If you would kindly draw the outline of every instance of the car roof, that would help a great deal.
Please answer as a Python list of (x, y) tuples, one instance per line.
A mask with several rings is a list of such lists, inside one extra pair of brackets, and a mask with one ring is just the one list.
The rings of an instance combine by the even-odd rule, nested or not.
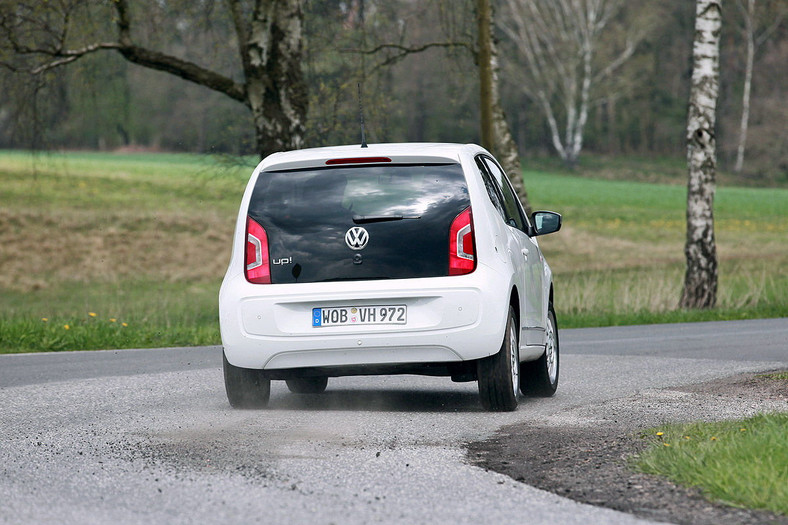
[(372, 160), (376, 157), (384, 157), (396, 163), (451, 162), (459, 162), (463, 153), (467, 154), (485, 151), (480, 147), (473, 144), (429, 143), (385, 143), (383, 144), (370, 144), (364, 148), (359, 145), (347, 145), (306, 149), (275, 153), (262, 160), (258, 167), (262, 171), (285, 170), (327, 166), (326, 162), (333, 160), (338, 164), (354, 164), (350, 162), (340, 162), (344, 160), (353, 159), (358, 163), (358, 159), (368, 159)]

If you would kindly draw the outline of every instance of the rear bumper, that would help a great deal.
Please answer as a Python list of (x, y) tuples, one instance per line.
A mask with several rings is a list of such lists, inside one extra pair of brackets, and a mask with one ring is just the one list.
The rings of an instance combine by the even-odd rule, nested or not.
[[(220, 296), (220, 326), (225, 353), (229, 362), (235, 366), (268, 370), (282, 370), (300, 368), (365, 366), (376, 369), (390, 365), (441, 363), (459, 363), (488, 356), (499, 351), (504, 332), (510, 287), (493, 269), (481, 265), (471, 275), (422, 279), (271, 285), (251, 285), (240, 275), (228, 275), (222, 285)], [(312, 323), (312, 307), (390, 305), (408, 306), (408, 321), (406, 325), (374, 325), (313, 328)]]

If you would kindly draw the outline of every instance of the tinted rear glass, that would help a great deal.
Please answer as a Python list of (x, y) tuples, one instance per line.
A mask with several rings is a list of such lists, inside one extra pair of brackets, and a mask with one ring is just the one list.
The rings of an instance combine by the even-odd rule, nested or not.
[[(273, 283), (311, 282), (342, 280), (408, 278), (448, 275), (448, 236), (452, 220), (470, 204), (463, 172), (458, 164), (431, 164), (427, 165), (391, 165), (344, 167), (260, 173), (247, 213), (267, 231)], [(353, 249), (346, 243), (346, 233), (353, 228), (364, 228), (367, 244), (362, 249)]]

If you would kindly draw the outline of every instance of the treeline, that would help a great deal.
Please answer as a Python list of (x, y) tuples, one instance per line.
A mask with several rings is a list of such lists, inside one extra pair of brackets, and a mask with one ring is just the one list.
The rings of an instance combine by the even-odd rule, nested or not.
[[(303, 69), (310, 97), (304, 142), (308, 146), (359, 142), (359, 84), (369, 140), (479, 142), (478, 76), (475, 62), (475, 16), (473, 0), (313, 0), (304, 2)], [(115, 52), (92, 53), (64, 67), (53, 68), (35, 76), (0, 69), (0, 148), (143, 149), (238, 154), (255, 154), (254, 127), (249, 109), (228, 98), (177, 77), (134, 65)], [(594, 70), (602, 72), (632, 45), (631, 53), (591, 87), (582, 150), (601, 154), (684, 155), (695, 2), (630, 0), (614, 10), (594, 45)], [(788, 106), (785, 102), (788, 82), (788, 31), (782, 1), (759, 0), (752, 23), (758, 41), (754, 53), (751, 102), (744, 172), (751, 177), (784, 180), (788, 173)], [(217, 1), (195, 2), (160, 1), (150, 6), (149, 16), (136, 20), (135, 30), (160, 49), (238, 78), (242, 71), (231, 18)], [(495, 2), (502, 102), (522, 156), (555, 155), (549, 120), (535, 94), (519, 45), (503, 28), (512, 18), (510, 2)], [(717, 129), (720, 166), (732, 167), (739, 139), (746, 60), (746, 0), (730, 0), (724, 4)], [(73, 15), (85, 18), (85, 31), (102, 32), (101, 18), (113, 16), (101, 2), (83, 2)], [(556, 102), (554, 119), (560, 125), (567, 121), (567, 108)]]

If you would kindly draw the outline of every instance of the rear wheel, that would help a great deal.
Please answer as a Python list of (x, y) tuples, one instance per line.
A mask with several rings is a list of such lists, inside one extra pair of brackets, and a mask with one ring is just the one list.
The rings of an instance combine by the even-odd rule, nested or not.
[(546, 342), (545, 353), (536, 361), (521, 363), (520, 388), (522, 394), (541, 397), (549, 397), (554, 395), (557, 389), (559, 374), (559, 343), (557, 325), (553, 305), (549, 304), (546, 332)]
[(266, 407), (270, 396), (270, 379), (265, 378), (261, 370), (241, 368), (230, 364), (223, 352), (223, 368), (226, 392), (231, 406), (235, 408), (262, 408)]
[(300, 394), (318, 394), (323, 392), (327, 389), (328, 377), (305, 377), (303, 378), (286, 379), (287, 388), (293, 393)]
[(478, 385), (481, 402), (484, 408), (491, 411), (512, 411), (516, 409), (518, 404), (519, 372), (519, 329), (514, 310), (510, 305), (506, 326), (505, 336), (500, 351), (496, 354), (480, 360), (477, 365)]

